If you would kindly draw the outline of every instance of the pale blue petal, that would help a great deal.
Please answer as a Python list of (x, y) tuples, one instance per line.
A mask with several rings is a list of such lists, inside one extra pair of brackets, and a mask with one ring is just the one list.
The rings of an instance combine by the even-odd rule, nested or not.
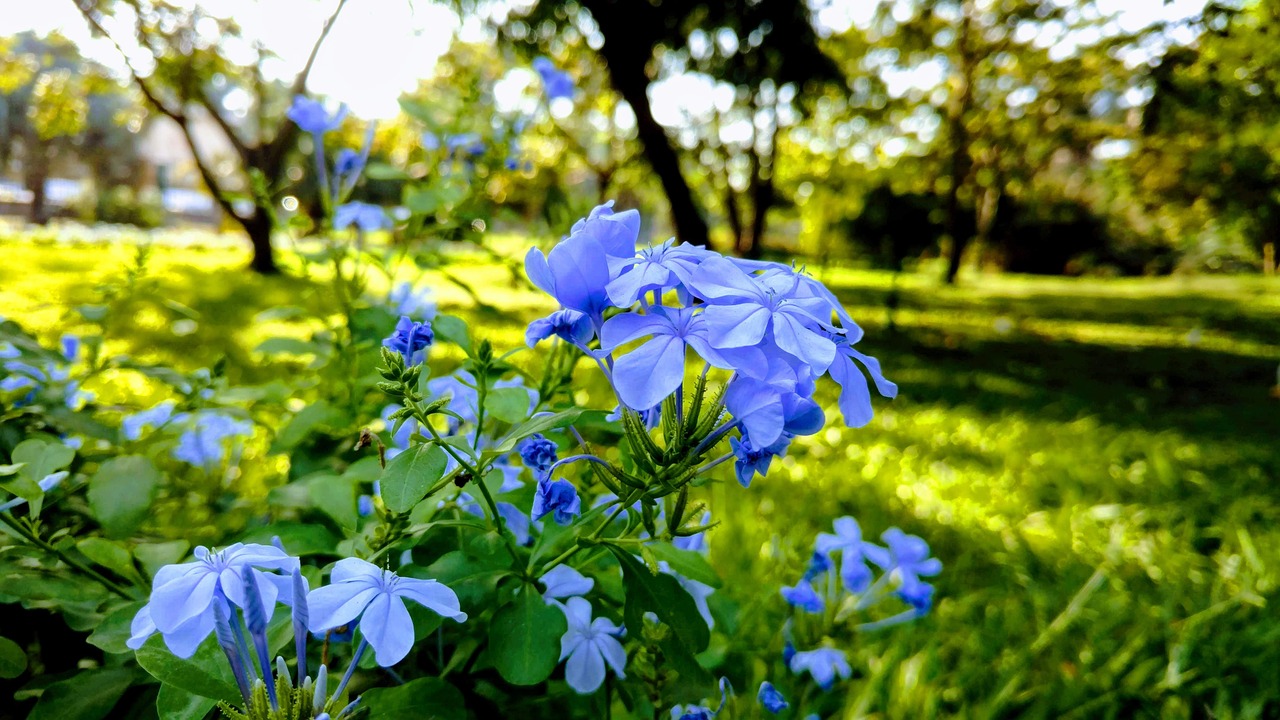
[(308, 630), (312, 632), (323, 632), (349, 624), (356, 619), (379, 593), (379, 589), (356, 583), (338, 583), (321, 587), (311, 591), (307, 597), (309, 611)]
[(459, 622), (465, 622), (468, 616), (460, 610), (460, 604), (457, 596), (452, 589), (437, 581), (433, 580), (398, 577), (393, 592), (396, 596), (411, 599), (436, 613)]
[(773, 314), (768, 308), (754, 303), (744, 303), (736, 305), (710, 305), (703, 311), (702, 316), (707, 328), (707, 337), (714, 348), (737, 348), (758, 345), (764, 337)]
[(390, 593), (383, 593), (373, 599), (367, 607), (359, 624), (360, 632), (374, 649), (377, 663), (383, 667), (389, 667), (398, 663), (406, 657), (414, 644), (414, 630), (412, 620), (403, 601)]
[(613, 371), (614, 385), (621, 400), (628, 406), (637, 410), (646, 410), (655, 406), (676, 391), (683, 381), (685, 365), (685, 344), (681, 339), (670, 336), (658, 336), (616, 360)]

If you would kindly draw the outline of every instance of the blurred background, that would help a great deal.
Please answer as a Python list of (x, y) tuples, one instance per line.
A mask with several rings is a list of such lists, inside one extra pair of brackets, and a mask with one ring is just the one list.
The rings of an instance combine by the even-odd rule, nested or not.
[[(716, 487), (711, 506), (725, 525), (710, 536), (712, 557), (727, 586), (716, 598), (718, 662), (757, 663), (783, 615), (756, 602), (759, 587), (792, 582), (816, 534), (841, 514), (857, 515), (869, 537), (894, 524), (928, 539), (945, 564), (935, 613), (910, 627), (860, 642), (843, 717), (1280, 717), (1280, 621), (1275, 594), (1280, 575), (1280, 292), (1275, 273), (1280, 207), (1280, 6), (1269, 0), (662, 0), (490, 1), (360, 0), (4, 0), (0, 35), (0, 311), (51, 343), (107, 305), (118, 311), (100, 328), (108, 348), (186, 371), (218, 365), (234, 382), (262, 387), (298, 376), (307, 365), (279, 337), (307, 338), (327, 310), (324, 286), (298, 271), (308, 238), (325, 233), (308, 136), (284, 116), (296, 93), (349, 109), (329, 147), (360, 148), (372, 126), (370, 164), (353, 197), (386, 208), (399, 222), (377, 240), (398, 249), (447, 311), (466, 316), (500, 346), (520, 346), (525, 324), (549, 308), (524, 282), (519, 262), (529, 244), (557, 238), (599, 201), (642, 210), (646, 239), (709, 243), (726, 252), (804, 264), (834, 290), (869, 333), (864, 344), (903, 390), (863, 431), (836, 427), (797, 441), (778, 471), (749, 490)], [(267, 487), (301, 471), (261, 449), (243, 461), (256, 490), (206, 508), (192, 499), (161, 534), (231, 537), (269, 504)], [(103, 402), (146, 407), (136, 386), (95, 386)]]

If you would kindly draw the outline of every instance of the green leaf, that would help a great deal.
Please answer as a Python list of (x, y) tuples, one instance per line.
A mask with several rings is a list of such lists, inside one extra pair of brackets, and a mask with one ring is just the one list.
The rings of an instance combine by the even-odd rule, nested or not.
[(500, 445), (489, 452), (494, 455), (500, 455), (508, 453), (514, 450), (519, 441), (531, 435), (563, 427), (573, 423), (580, 418), (596, 415), (602, 416), (607, 414), (602, 411), (571, 408), (571, 409), (548, 415), (532, 418), (515, 428)]
[(548, 605), (532, 586), (526, 585), (513, 603), (503, 607), (495, 614), (489, 629), (490, 656), (496, 669), (503, 678), (514, 685), (535, 685), (547, 679), (559, 663), (561, 637), (568, 629), (564, 613), (556, 607)]
[(494, 590), (499, 578), (512, 572), (508, 566), (488, 559), (480, 559), (468, 556), (464, 551), (456, 550), (445, 554), (425, 568), (415, 565), (406, 566), (401, 573), (406, 576), (433, 579), (446, 585), (458, 595), (462, 609), (470, 614), (481, 612), (487, 600)]
[(202, 720), (216, 704), (216, 700), (189, 693), (172, 685), (162, 684), (156, 701), (157, 715), (164, 720)]
[(261, 342), (254, 348), (254, 352), (269, 355), (306, 355), (319, 353), (319, 348), (315, 343), (291, 337), (272, 337)]
[(129, 551), (122, 544), (101, 538), (91, 537), (79, 541), (76, 546), (79, 551), (92, 561), (126, 578), (132, 578), (137, 574), (133, 562), (133, 558)]
[(158, 634), (151, 637), (135, 654), (140, 666), (161, 682), (203, 697), (234, 702), (242, 699), (225, 657), (212, 636), (204, 641), (191, 658), (183, 659), (174, 656), (164, 644), (162, 638)]
[(524, 420), (529, 416), (530, 401), (528, 389), (517, 387), (510, 388), (498, 388), (489, 390), (485, 399), (485, 410), (492, 416), (505, 422), (515, 424)]
[(109, 653), (120, 654), (132, 652), (125, 644), (132, 634), (131, 625), (134, 618), (145, 603), (140, 601), (127, 604), (113, 611), (97, 624), (92, 633), (87, 639), (89, 643)]
[(0, 637), (0, 679), (13, 679), (23, 674), (27, 668), (28, 658), (23, 648), (8, 638)]
[(365, 168), (364, 173), (367, 178), (371, 180), (406, 180), (411, 178), (403, 169), (385, 163), (371, 162)]
[(108, 535), (112, 537), (123, 537), (132, 533), (146, 518), (160, 477), (159, 473), (148, 458), (140, 456), (121, 456), (104, 462), (90, 480), (87, 495), (90, 507)]
[(356, 526), (358, 517), (355, 485), (346, 479), (333, 476), (322, 476), (311, 480), (307, 485), (313, 505), (330, 517), (344, 530), (353, 530)]
[(679, 549), (667, 542), (653, 542), (645, 545), (658, 560), (666, 561), (673, 571), (686, 578), (717, 588), (721, 587), (721, 580), (703, 554), (693, 551)]
[(381, 496), (388, 509), (397, 513), (406, 513), (425, 497), (427, 490), (443, 476), (447, 463), (445, 452), (440, 447), (423, 443), (416, 445), (396, 456), (383, 472), (380, 483)]
[(606, 545), (622, 566), (625, 597), (624, 615), (628, 628), (638, 629), (643, 627), (643, 617), (646, 612), (654, 612), (661, 622), (669, 626), (675, 635), (690, 652), (701, 652), (709, 643), (710, 633), (692, 598), (672, 575), (660, 573), (656, 575), (632, 556), (627, 550), (615, 545)]
[(323, 525), (292, 522), (280, 522), (255, 529), (244, 536), (241, 542), (252, 543), (271, 544), (273, 538), (278, 537), (289, 554), (300, 556), (311, 555), (333, 555), (339, 539), (333, 532)]
[(271, 448), (272, 453), (288, 452), (296, 447), (318, 428), (339, 421), (340, 417), (328, 403), (322, 400), (307, 406), (294, 415), (289, 421), (277, 434)]
[(94, 581), (66, 574), (55, 574), (10, 567), (0, 574), (0, 594), (12, 596), (28, 601), (46, 601), (53, 600), (65, 603), (85, 603), (101, 601), (105, 593), (104, 589)]
[(438, 315), (432, 322), (433, 331), (438, 338), (449, 342), (463, 349), (468, 355), (472, 355), (472, 346), (466, 322), (460, 318), (450, 315)]
[(75, 455), (75, 450), (60, 443), (49, 443), (36, 439), (29, 439), (19, 444), (12, 452), (12, 459), (15, 464), (25, 464), (21, 471), (26, 478), (36, 482), (51, 474), (69, 466)]
[(381, 720), (466, 720), (467, 712), (462, 694), (450, 684), (437, 678), (426, 677), (417, 679), (396, 687), (369, 689), (362, 694), (362, 705), (369, 708), (369, 717)]
[(139, 544), (134, 549), (134, 554), (142, 564), (148, 577), (153, 577), (162, 566), (175, 563), (184, 557), (190, 547), (189, 543), (183, 539), (164, 542)]
[(73, 677), (48, 686), (41, 695), (39, 700), (28, 716), (28, 720), (99, 720), (109, 715), (116, 704), (130, 686), (133, 679), (133, 671), (115, 668), (80, 672)]
[(13, 475), (19, 472), (25, 465), (24, 463), (17, 463), (8, 465), (0, 464), (0, 477)]

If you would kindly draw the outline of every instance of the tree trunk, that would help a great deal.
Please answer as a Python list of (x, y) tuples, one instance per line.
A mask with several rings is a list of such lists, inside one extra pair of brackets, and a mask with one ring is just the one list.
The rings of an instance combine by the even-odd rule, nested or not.
[(280, 269), (276, 263), (271, 238), (273, 226), (270, 216), (259, 209), (255, 209), (253, 214), (249, 219), (237, 218), (249, 237), (252, 248), (252, 256), (250, 264), (250, 268), (256, 272), (266, 275), (275, 275), (280, 273)]
[(752, 176), (751, 181), (752, 209), (751, 236), (750, 243), (743, 254), (746, 258), (759, 259), (763, 254), (768, 212), (776, 201), (772, 164), (776, 159), (778, 127), (776, 109), (773, 113), (773, 121), (768, 132), (768, 148), (766, 157), (761, 157), (759, 150), (753, 145), (751, 149), (751, 158)]
[(28, 221), (33, 224), (42, 225), (46, 224), (49, 219), (46, 213), (46, 186), (49, 174), (49, 162), (47, 148), (42, 144), (37, 144), (32, 140), (33, 145), (26, 159), (26, 167), (24, 182), (26, 187), (32, 194), (32, 199), (28, 211)]
[(953, 90), (948, 112), (948, 123), (950, 147), (950, 159), (949, 166), (950, 182), (945, 201), (945, 230), (950, 239), (947, 257), (947, 267), (945, 279), (948, 284), (954, 284), (959, 271), (963, 253), (971, 238), (971, 232), (963, 215), (960, 199), (961, 188), (969, 173), (972, 165), (969, 149), (969, 137), (965, 119), (972, 102), (972, 88), (973, 60), (970, 56), (969, 37), (971, 29), (970, 7), (965, 2), (962, 6), (962, 15), (957, 36), (957, 49), (959, 72), (956, 78), (957, 87)]
[(650, 164), (658, 176), (669, 202), (676, 235), (683, 242), (703, 246), (710, 244), (708, 226), (688, 184), (681, 171), (679, 158), (664, 129), (653, 116), (647, 93), (649, 79), (644, 69), (653, 51), (628, 24), (629, 10), (622, 6), (626, 3), (590, 1), (584, 3), (596, 21), (605, 39), (601, 53), (609, 69), (613, 86), (630, 105), (636, 117), (637, 133)]

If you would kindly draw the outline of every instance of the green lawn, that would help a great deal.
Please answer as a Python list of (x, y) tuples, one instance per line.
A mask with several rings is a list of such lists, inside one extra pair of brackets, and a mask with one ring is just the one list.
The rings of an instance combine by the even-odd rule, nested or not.
[[(1273, 602), (1280, 554), (1280, 401), (1273, 395), (1280, 355), (1280, 283), (1257, 278), (1171, 278), (1155, 280), (1090, 280), (971, 276), (961, 288), (946, 288), (922, 276), (901, 277), (893, 331), (884, 304), (895, 281), (888, 274), (832, 268), (819, 274), (841, 297), (869, 334), (860, 346), (877, 356), (902, 393), (866, 429), (845, 430), (833, 408), (826, 431), (798, 442), (779, 468), (747, 490), (720, 484), (711, 491), (712, 510), (725, 524), (711, 534), (712, 560), (727, 582), (717, 601), (739, 611), (724, 652), (736, 675), (760, 680), (781, 671), (783, 603), (758, 589), (795, 582), (816, 534), (839, 515), (854, 514), (871, 536), (894, 524), (926, 538), (945, 565), (934, 613), (918, 623), (864, 638), (853, 650), (856, 680), (846, 685), (845, 717), (1276, 717), (1280, 711), (1280, 613)], [(109, 348), (190, 368), (228, 356), (232, 375), (259, 381), (290, 370), (288, 363), (268, 364), (251, 350), (267, 336), (308, 334), (316, 328), (290, 320), (258, 320), (258, 313), (283, 304), (330, 312), (323, 287), (295, 278), (260, 278), (246, 274), (240, 251), (155, 249), (128, 312), (110, 327)], [(73, 306), (101, 301), (102, 287), (119, 286), (135, 250), (124, 246), (59, 246), (0, 240), (0, 311), (50, 340), (75, 327)], [(426, 275), (445, 310), (465, 315), (501, 349), (521, 344), (524, 322), (549, 308), (547, 301), (515, 280), (509, 267), (459, 256), (448, 271), (471, 285), (496, 312), (477, 309), (466, 291), (435, 273)]]

